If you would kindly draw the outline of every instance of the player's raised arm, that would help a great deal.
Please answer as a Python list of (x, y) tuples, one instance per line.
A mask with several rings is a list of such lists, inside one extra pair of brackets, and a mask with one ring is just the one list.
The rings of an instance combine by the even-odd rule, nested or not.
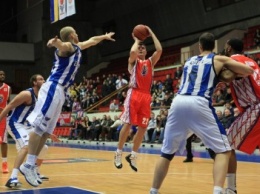
[(80, 42), (77, 44), (81, 49), (82, 50), (86, 49), (92, 46), (96, 45), (100, 42), (104, 40), (107, 40), (114, 41), (116, 40), (111, 37), (116, 33), (112, 32), (110, 32), (108, 33), (104, 34), (106, 35), (94, 36), (85, 41), (81, 42)]

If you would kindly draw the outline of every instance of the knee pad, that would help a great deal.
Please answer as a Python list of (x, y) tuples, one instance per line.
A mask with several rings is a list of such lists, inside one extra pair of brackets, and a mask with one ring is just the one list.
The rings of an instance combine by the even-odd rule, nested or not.
[(35, 127), (34, 130), (35, 133), (41, 137), (42, 137), (42, 136), (45, 132), (38, 127)]
[(168, 159), (170, 162), (172, 160), (175, 154), (176, 153), (171, 154), (167, 154), (162, 152), (161, 155), (161, 157)]
[(48, 146), (46, 145), (44, 145), (42, 149), (41, 150), (41, 151), (38, 156), (38, 159), (44, 159), (46, 155), (48, 150)]

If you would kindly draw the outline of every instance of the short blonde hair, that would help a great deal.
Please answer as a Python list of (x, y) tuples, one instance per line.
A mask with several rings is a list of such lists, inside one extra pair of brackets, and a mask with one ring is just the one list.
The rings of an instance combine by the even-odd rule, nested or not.
[(72, 27), (68, 26), (65, 26), (67, 27), (63, 27), (60, 31), (60, 34), (61, 40), (65, 42), (69, 42), (70, 40), (70, 34), (75, 31), (74, 30)]

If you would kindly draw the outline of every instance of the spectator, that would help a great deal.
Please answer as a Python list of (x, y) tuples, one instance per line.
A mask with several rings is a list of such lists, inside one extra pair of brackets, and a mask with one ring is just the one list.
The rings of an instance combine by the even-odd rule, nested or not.
[(154, 112), (151, 112), (151, 116), (148, 124), (147, 130), (145, 136), (145, 141), (147, 142), (151, 142), (153, 133), (156, 127), (156, 121)]
[(213, 97), (212, 102), (213, 100), (212, 105), (215, 106), (222, 106), (226, 103), (225, 102), (224, 96), (222, 90), (219, 89), (219, 91), (218, 89)]
[(110, 126), (110, 130), (109, 132), (111, 135), (111, 139), (115, 141), (119, 141), (118, 140), (117, 130), (120, 125), (121, 127), (123, 123), (122, 122), (120, 118), (116, 115), (114, 117), (114, 123)]
[(117, 90), (124, 86), (124, 85), (128, 84), (128, 81), (122, 78), (123, 77), (119, 75), (117, 80), (116, 81), (116, 88)]
[(171, 74), (167, 74), (166, 77), (165, 81), (164, 82), (165, 90), (169, 92), (171, 92), (173, 89), (173, 80), (170, 75)]
[(182, 74), (182, 70), (181, 67), (177, 67), (177, 68), (174, 74), (174, 79), (176, 79), (176, 80), (181, 78)]
[(119, 106), (117, 100), (115, 99), (110, 103), (109, 107), (109, 111), (114, 112), (119, 110)]

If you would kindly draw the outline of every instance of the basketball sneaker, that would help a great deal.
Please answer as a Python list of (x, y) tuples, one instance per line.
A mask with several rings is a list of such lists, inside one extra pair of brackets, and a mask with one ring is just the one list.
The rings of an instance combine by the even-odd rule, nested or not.
[(37, 180), (38, 184), (42, 184), (42, 180), (38, 175), (38, 167), (39, 166), (35, 165), (34, 170), (34, 172), (37, 176)]
[(17, 177), (13, 178), (10, 178), (5, 185), (7, 187), (11, 189), (19, 189), (21, 186), (22, 185), (19, 181)]
[(44, 175), (39, 174), (41, 173), (37, 173), (38, 178), (39, 178), (43, 181), (48, 181), (49, 179), (50, 178)]
[(224, 189), (224, 194), (237, 194), (237, 193), (236, 189), (235, 191), (229, 188), (225, 188), (227, 189)]
[(118, 153), (116, 150), (114, 158), (114, 164), (116, 168), (121, 169), (123, 165), (122, 164), (122, 153)]
[(9, 172), (8, 167), (8, 163), (6, 162), (2, 162), (2, 172), (4, 173), (8, 173)]
[(137, 168), (136, 159), (137, 161), (137, 156), (130, 154), (125, 157), (126, 160), (129, 164), (132, 169), (136, 172), (138, 171)]
[(20, 171), (23, 176), (24, 174), (24, 176), (26, 180), (31, 186), (35, 187), (39, 186), (38, 179), (38, 177), (36, 173), (35, 166), (31, 166), (31, 165), (24, 163), (26, 164), (22, 164), (19, 168), (19, 172)]

